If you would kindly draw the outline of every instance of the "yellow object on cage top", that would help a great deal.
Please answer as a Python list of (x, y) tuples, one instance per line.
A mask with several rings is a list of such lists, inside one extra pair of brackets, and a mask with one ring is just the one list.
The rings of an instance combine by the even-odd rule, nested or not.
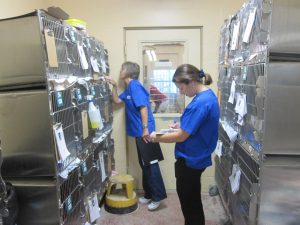
[(66, 20), (65, 21), (65, 22), (74, 27), (79, 28), (77, 29), (82, 29), (86, 30), (86, 22), (82, 20), (71, 18)]

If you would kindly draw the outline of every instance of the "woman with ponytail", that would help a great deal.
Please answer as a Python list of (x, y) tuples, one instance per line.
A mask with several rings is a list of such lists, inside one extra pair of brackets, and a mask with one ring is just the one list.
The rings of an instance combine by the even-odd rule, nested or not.
[(194, 98), (185, 109), (180, 119), (180, 127), (173, 125), (173, 128), (178, 128), (177, 132), (158, 135), (154, 132), (150, 135), (152, 141), (157, 142), (171, 143), (176, 142), (175, 149), (175, 156), (176, 160), (175, 165), (176, 187), (185, 221), (185, 225), (205, 225), (205, 219), (201, 197), (201, 175), (207, 167), (212, 165), (211, 155), (216, 146), (218, 138), (219, 107), (217, 98), (211, 89), (206, 86), (212, 84), (212, 79), (210, 75), (190, 64), (185, 64), (178, 67), (173, 77), (173, 81), (182, 94)]

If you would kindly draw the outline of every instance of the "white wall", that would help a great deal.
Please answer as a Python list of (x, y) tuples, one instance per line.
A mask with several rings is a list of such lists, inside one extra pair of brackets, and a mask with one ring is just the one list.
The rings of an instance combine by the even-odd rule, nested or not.
[(0, 0), (0, 19), (4, 19), (5, 18), (18, 16), (32, 12), (36, 9), (45, 8), (48, 4), (49, 6), (49, 1), (47, 0)]
[[(226, 1), (216, 0), (153, 0), (149, 1), (145, 0), (87, 0), (83, 1), (65, 0), (1, 0), (0, 14), (0, 18), (11, 17), (29, 12), (36, 8), (41, 8), (49, 6), (56, 6), (60, 7), (64, 10), (73, 18), (81, 19), (86, 21), (88, 33), (103, 41), (105, 46), (109, 52), (109, 60), (111, 68), (111, 75), (117, 80), (120, 66), (124, 60), (123, 51), (124, 36), (123, 35), (123, 27), (169, 26), (203, 26), (203, 68), (212, 75), (214, 82), (213, 88), (216, 92), (216, 85), (218, 73), (218, 58), (219, 30), (225, 19), (230, 15), (234, 14), (243, 4), (244, 0), (228, 0)], [(124, 109), (119, 109), (114, 111), (114, 129), (113, 136), (115, 139), (115, 150), (116, 168), (119, 172), (126, 173), (126, 140), (124, 116)]]

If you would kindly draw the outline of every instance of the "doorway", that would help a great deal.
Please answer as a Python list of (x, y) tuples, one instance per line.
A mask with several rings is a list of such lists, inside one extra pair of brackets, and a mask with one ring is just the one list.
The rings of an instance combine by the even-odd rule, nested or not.
[[(202, 26), (197, 26), (193, 27), (140, 27), (136, 28), (124, 27), (124, 55), (125, 61), (130, 61), (137, 62), (140, 66), (140, 81), (149, 92), (151, 97), (151, 105), (156, 124), (156, 131), (165, 128), (174, 121), (178, 121), (183, 110), (190, 100), (179, 94), (179, 93), (172, 81), (173, 74), (178, 66), (185, 63), (192, 64), (199, 68), (202, 66)], [(174, 144), (160, 144), (164, 155), (164, 161), (160, 162), (160, 166), (166, 189), (176, 189), (175, 175), (174, 170)], [(127, 145), (127, 170), (129, 174), (133, 175), (136, 180), (138, 189), (142, 189), (141, 170), (139, 166), (134, 138), (128, 138)]]

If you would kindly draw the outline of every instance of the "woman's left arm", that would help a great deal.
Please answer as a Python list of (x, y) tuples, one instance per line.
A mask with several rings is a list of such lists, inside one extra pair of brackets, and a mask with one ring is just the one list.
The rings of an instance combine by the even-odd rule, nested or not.
[(140, 110), (142, 122), (142, 126), (143, 132), (142, 136), (144, 140), (146, 143), (150, 141), (151, 140), (149, 135), (148, 124), (148, 112), (147, 107), (143, 106), (144, 107), (140, 107)]

